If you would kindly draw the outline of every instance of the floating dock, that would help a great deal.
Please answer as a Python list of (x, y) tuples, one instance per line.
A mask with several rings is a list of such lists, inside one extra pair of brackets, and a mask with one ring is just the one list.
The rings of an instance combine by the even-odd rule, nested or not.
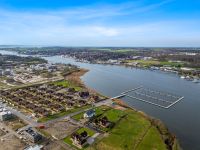
[(142, 87), (144, 86), (140, 86), (138, 87), (133, 89), (127, 90), (123, 92), (118, 96), (111, 98), (111, 100), (115, 99), (124, 98), (122, 97), (127, 97), (134, 100), (140, 101), (156, 106), (163, 108), (168, 109), (173, 106), (185, 98), (183, 96), (179, 96), (174, 94), (171, 94), (167, 92), (163, 92), (155, 90), (154, 90), (147, 88)]

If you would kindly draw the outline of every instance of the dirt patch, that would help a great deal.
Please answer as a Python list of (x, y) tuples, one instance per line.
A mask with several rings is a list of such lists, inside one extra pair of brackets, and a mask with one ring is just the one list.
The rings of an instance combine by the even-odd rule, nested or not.
[(9, 120), (4, 122), (6, 126), (7, 126), (13, 130), (17, 131), (16, 130), (23, 127), (27, 125), (27, 124), (22, 121), (22, 120), (15, 116), (14, 118), (13, 116), (13, 118)]
[(119, 99), (113, 99), (113, 103), (114, 102), (120, 106), (125, 108), (129, 108), (129, 107), (126, 103)]
[(6, 134), (4, 131), (0, 130), (0, 137)]
[(113, 107), (115, 108), (113, 109), (124, 110), (128, 109), (122, 106), (117, 105)]
[(45, 145), (43, 149), (46, 150), (71, 150), (71, 149), (68, 145), (64, 144), (59, 141), (55, 142), (51, 141), (49, 143)]
[(54, 123), (48, 125), (50, 126), (46, 129), (44, 130), (47, 132), (52, 136), (58, 139), (62, 139), (74, 132), (74, 131), (79, 127), (67, 121), (61, 121)]
[(0, 141), (0, 146), (1, 144), (0, 149), (1, 150), (23, 150), (26, 146), (26, 144), (24, 143), (19, 139), (15, 136), (14, 135), (10, 135), (5, 138), (7, 139), (1, 140)]

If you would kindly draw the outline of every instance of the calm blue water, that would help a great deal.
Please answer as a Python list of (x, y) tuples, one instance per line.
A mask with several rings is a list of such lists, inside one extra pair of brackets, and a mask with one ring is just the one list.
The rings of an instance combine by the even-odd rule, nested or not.
[[(176, 94), (185, 97), (182, 101), (173, 107), (167, 110), (150, 105), (142, 102), (134, 101), (133, 99), (125, 98), (123, 100), (133, 107), (137, 109), (145, 112), (150, 115), (163, 121), (170, 130), (171, 132), (175, 133), (178, 138), (180, 142), (182, 147), (187, 150), (200, 150), (200, 139), (199, 135), (200, 127), (200, 115), (199, 117), (200, 109), (200, 84), (196, 84), (185, 80), (180, 79), (177, 75), (155, 71), (127, 68), (120, 66), (103, 65), (95, 64), (88, 64), (84, 63), (76, 62), (72, 59), (67, 58), (63, 58), (59, 56), (55, 56), (51, 57), (43, 57), (50, 62), (55, 63), (69, 63), (77, 65), (83, 68), (89, 69), (90, 71), (82, 77), (82, 79), (86, 85), (107, 96), (115, 96), (124, 91), (128, 89), (131, 89), (140, 85), (158, 90)], [(8, 53), (4, 51), (0, 51), (0, 53), (8, 54)], [(9, 54), (16, 54), (17, 53), (9, 52)]]

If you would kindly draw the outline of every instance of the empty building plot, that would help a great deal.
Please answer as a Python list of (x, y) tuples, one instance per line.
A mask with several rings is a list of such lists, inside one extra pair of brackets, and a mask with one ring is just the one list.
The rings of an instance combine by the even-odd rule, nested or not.
[(174, 105), (183, 99), (184, 97), (169, 93), (156, 90), (155, 90), (148, 88), (140, 87), (135, 90), (131, 90), (125, 93), (126, 97), (128, 97), (132, 99), (137, 100), (154, 105), (158, 106), (159, 107), (165, 108), (167, 109)]

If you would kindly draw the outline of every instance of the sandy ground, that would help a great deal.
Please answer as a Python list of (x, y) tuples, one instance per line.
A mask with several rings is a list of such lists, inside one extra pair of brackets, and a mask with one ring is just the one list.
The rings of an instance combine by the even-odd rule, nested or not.
[(10, 135), (5, 138), (7, 139), (2, 140), (4, 141), (0, 140), (0, 150), (22, 150), (26, 147), (25, 143), (22, 143), (20, 139), (19, 140), (16, 136), (12, 135)]
[(47, 132), (58, 139), (62, 139), (74, 132), (78, 127), (79, 126), (74, 125), (67, 121), (61, 121), (54, 123), (48, 125), (50, 126), (46, 129), (44, 130)]
[(52, 141), (48, 143), (50, 144), (45, 145), (43, 149), (46, 150), (71, 150), (71, 148), (67, 145), (63, 143), (63, 141), (58, 142), (60, 141), (52, 142)]
[(82, 76), (90, 70), (84, 69), (80, 69), (80, 71), (78, 71), (74, 72), (69, 75), (68, 75), (64, 78), (67, 80), (69, 80), (73, 82), (77, 85), (78, 85), (87, 89), (90, 93), (97, 94), (97, 90), (96, 92), (95, 90), (85, 86), (85, 85), (81, 79)]
[(82, 76), (87, 72), (89, 71), (85, 69), (80, 69), (80, 71), (76, 71), (70, 74), (65, 77), (66, 80), (70, 80), (70, 81), (75, 83), (76, 84), (80, 86), (85, 87), (83, 82), (82, 81), (80, 77)]
[(6, 121), (4, 122), (6, 126), (14, 130), (16, 130), (23, 127), (27, 125), (27, 124), (22, 121), (22, 120), (17, 117), (16, 117), (8, 121)]
[(121, 110), (126, 110), (127, 108), (117, 105), (113, 107), (116, 109)]
[(4, 131), (0, 130), (0, 137), (6, 134)]

